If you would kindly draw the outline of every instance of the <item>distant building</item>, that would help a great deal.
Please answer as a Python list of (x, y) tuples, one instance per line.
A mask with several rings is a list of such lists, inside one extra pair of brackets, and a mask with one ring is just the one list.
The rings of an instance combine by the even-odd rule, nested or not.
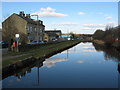
[(61, 39), (62, 41), (69, 40), (71, 39), (71, 35), (69, 34), (63, 34), (62, 36), (61, 34)]
[(19, 12), (21, 13), (17, 14), (14, 13), (5, 20), (2, 22), (2, 32), (3, 40), (7, 41), (11, 41), (9, 40), (14, 39), (15, 41), (15, 34), (20, 34), (20, 42), (23, 43), (27, 43), (28, 41), (37, 40), (43, 40), (43, 38), (45, 27), (43, 24), (43, 21), (39, 20), (39, 21), (32, 19), (31, 18), (30, 14), (26, 14), (25, 16), (24, 12)]
[(44, 36), (44, 40), (48, 42), (50, 41), (59, 40), (61, 37), (61, 33), (62, 35), (61, 30), (47, 30), (46, 32), (45, 30)]

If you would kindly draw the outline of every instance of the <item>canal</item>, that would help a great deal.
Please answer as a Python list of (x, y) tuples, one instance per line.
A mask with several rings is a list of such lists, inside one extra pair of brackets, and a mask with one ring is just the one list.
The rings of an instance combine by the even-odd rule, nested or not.
[(69, 49), (55, 55), (45, 60), (44, 62), (40, 63), (37, 64), (31, 67), (28, 67), (19, 71), (14, 73), (14, 74), (7, 77), (2, 80), (2, 84), (3, 88), (118, 88), (118, 84), (119, 70), (118, 65), (119, 55), (118, 55), (116, 50), (102, 47), (96, 45), (92, 43), (81, 43)]

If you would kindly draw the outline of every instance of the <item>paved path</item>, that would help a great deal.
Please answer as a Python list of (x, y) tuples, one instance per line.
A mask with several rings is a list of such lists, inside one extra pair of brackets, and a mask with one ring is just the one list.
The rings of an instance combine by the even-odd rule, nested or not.
[(0, 54), (3, 54), (1, 55), (7, 54), (8, 50), (8, 48), (4, 48), (0, 49)]
[[(2, 60), (7, 60), (7, 59), (17, 58), (18, 57), (24, 56), (29, 54), (20, 54), (20, 55), (10, 56), (8, 55), (7, 56), (5, 54), (7, 54), (8, 53), (8, 48), (3, 48), (3, 49), (0, 49), (0, 56), (2, 56)], [(3, 56), (2, 56), (3, 55)]]
[(21, 55), (9, 56), (4, 56), (3, 55), (2, 60), (5, 60), (15, 58), (27, 55), (29, 54), (19, 54)]

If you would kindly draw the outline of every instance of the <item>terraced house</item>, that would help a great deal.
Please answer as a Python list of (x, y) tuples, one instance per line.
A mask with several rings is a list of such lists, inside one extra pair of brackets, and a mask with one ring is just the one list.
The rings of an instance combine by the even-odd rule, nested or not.
[(21, 44), (23, 44), (29, 42), (33, 40), (43, 40), (44, 31), (45, 29), (45, 25), (43, 25), (43, 21), (39, 20), (37, 20), (31, 19), (31, 18), (30, 14), (26, 14), (25, 16), (25, 14), (23, 11), (18, 14), (14, 13), (5, 20), (2, 22), (2, 34), (3, 40), (10, 42), (11, 39), (15, 40), (15, 34), (19, 34), (20, 36), (20, 40)]
[(60, 41), (62, 33), (61, 30), (46, 30), (44, 34), (44, 40), (48, 42), (53, 41), (55, 40)]

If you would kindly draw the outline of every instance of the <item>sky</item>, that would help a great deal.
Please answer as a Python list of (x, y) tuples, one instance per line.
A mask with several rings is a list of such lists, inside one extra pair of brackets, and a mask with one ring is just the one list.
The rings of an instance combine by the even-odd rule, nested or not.
[[(0, 19), (0, 22), (4, 21), (4, 20), (12, 14), (15, 13), (19, 14), (19, 11), (24, 11), (26, 15), (27, 14), (35, 14), (39, 15), (39, 19), (43, 21), (43, 23), (45, 26), (45, 30), (54, 30), (54, 29), (58, 30), (62, 30), (63, 33), (69, 33), (71, 32), (81, 34), (92, 34), (98, 29), (102, 29), (104, 30), (107, 25), (117, 26), (118, 24), (118, 3), (116, 2), (2, 2), (2, 19)], [(35, 19), (37, 18), (32, 16), (31, 18)]]

